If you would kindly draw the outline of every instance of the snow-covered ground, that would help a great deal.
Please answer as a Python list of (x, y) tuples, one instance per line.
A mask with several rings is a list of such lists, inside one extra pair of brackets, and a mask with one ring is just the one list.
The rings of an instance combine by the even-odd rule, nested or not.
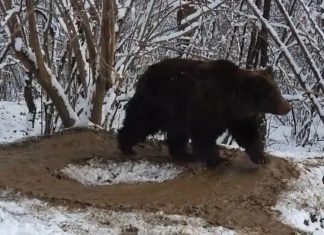
[(137, 231), (139, 235), (143, 234), (180, 234), (219, 235), (231, 235), (235, 234), (234, 232), (220, 227), (209, 226), (204, 220), (197, 218), (175, 215), (166, 215), (161, 212), (159, 213), (131, 213), (117, 212), (89, 207), (84, 209), (73, 210), (62, 207), (56, 207), (50, 206), (43, 202), (35, 199), (20, 198), (12, 201), (10, 192), (2, 192), (0, 196), (0, 234), (13, 235), (44, 235), (49, 234), (53, 235), (74, 234), (80, 235), (85, 234), (99, 235), (103, 234), (116, 235), (133, 231)]
[(281, 217), (285, 223), (300, 229), (317, 235), (324, 234), (324, 175), (324, 160), (323, 165), (314, 167), (299, 163), (298, 166), (300, 168), (301, 174), (297, 181), (290, 182), (290, 190), (282, 194), (277, 204), (274, 208), (282, 213)]
[(168, 180), (174, 179), (177, 175), (184, 171), (183, 168), (170, 163), (158, 164), (143, 160), (139, 161), (130, 161), (118, 162), (110, 160), (104, 162), (100, 159), (93, 158), (87, 161), (86, 164), (81, 165), (75, 164), (70, 164), (59, 172), (62, 173), (68, 177), (86, 185), (107, 185), (123, 183), (153, 182), (162, 182)]
[(18, 102), (12, 102), (0, 101), (0, 143), (7, 143), (15, 141), (24, 137), (28, 137), (38, 135), (40, 134), (40, 124), (38, 115), (36, 115), (37, 118), (35, 122), (35, 129), (30, 128), (31, 124), (27, 117), (28, 115), (28, 110), (24, 101)]
[(300, 172), (299, 179), (289, 182), (288, 191), (281, 194), (276, 206), (273, 209), (281, 212), (281, 217), (283, 222), (288, 224), (301, 230), (316, 235), (324, 234), (324, 153), (315, 151), (311, 152), (305, 149), (297, 147), (295, 149), (291, 146), (287, 146), (285, 152), (269, 148), (269, 152), (274, 155), (290, 159), (295, 163)]
[[(174, 223), (155, 223), (161, 215), (144, 213), (125, 213), (102, 210), (92, 208), (86, 211), (78, 210), (71, 211), (61, 207), (51, 207), (40, 201), (21, 198), (16, 200), (11, 199), (10, 193), (2, 192), (0, 199), (0, 234), (118, 234), (121, 230), (138, 229), (139, 234), (170, 234), (174, 233), (197, 234), (234, 234), (234, 232), (218, 227), (205, 226), (205, 222), (198, 218), (191, 218), (174, 215), (163, 215), (167, 220), (178, 221)], [(304, 148), (295, 146), (287, 141), (286, 135), (280, 135), (284, 128), (270, 133), (270, 139), (276, 140), (274, 144), (268, 147), (267, 151), (272, 154), (289, 159), (294, 162), (301, 172), (299, 179), (289, 182), (289, 189), (281, 195), (277, 204), (273, 209), (281, 212), (281, 218), (283, 222), (302, 230), (314, 234), (324, 234), (324, 154), (320, 145)], [(130, 178), (137, 182), (142, 181), (162, 181), (174, 178), (183, 170), (172, 165), (155, 165), (145, 161), (136, 163), (124, 162), (119, 163), (113, 162), (103, 162), (91, 160), (84, 165), (69, 165), (60, 172), (85, 184), (91, 185), (96, 184), (109, 184), (121, 182), (130, 183)], [(39, 123), (33, 131), (26, 129), (26, 114), (27, 110), (24, 103), (20, 104), (7, 102), (0, 102), (0, 143), (11, 142), (27, 136), (39, 134)]]
[[(290, 182), (289, 183), (288, 191), (281, 194), (276, 206), (273, 209), (281, 212), (281, 218), (283, 222), (288, 224), (301, 230), (315, 235), (324, 234), (324, 159), (323, 144), (315, 144), (317, 145), (303, 147), (295, 145), (289, 138), (291, 130), (289, 127), (281, 127), (277, 128), (273, 128), (270, 133), (269, 140), (272, 144), (267, 148), (267, 152), (276, 156), (285, 158), (295, 163), (300, 172), (299, 178)], [(318, 133), (324, 130), (317, 130)]]

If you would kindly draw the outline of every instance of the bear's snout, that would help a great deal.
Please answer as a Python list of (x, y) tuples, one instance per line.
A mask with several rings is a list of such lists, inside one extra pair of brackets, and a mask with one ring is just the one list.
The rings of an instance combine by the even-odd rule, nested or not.
[(288, 113), (289, 111), (290, 113), (291, 107), (291, 106), (289, 102), (287, 100), (283, 99), (282, 99), (280, 103), (281, 105), (278, 106), (277, 113), (275, 114), (280, 115), (284, 115)]

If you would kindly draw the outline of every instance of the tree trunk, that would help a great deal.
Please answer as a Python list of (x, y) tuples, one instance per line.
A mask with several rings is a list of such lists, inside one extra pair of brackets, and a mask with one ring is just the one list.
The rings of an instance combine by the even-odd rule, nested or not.
[[(261, 56), (260, 59), (260, 66), (265, 68), (268, 64), (268, 33), (266, 28), (263, 24), (262, 26), (261, 33), (260, 32), (259, 37), (260, 45), (259, 43)], [(265, 114), (259, 115), (260, 121), (260, 138), (261, 136), (263, 142), (265, 142), (267, 133), (267, 122)], [(268, 20), (270, 19), (271, 1), (272, 0), (264, 0), (264, 2), (263, 17)]]
[[(256, 56), (257, 44), (258, 29), (254, 26), (251, 33), (250, 45), (249, 45), (247, 57), (246, 62), (246, 68), (249, 69), (253, 68), (253, 62)], [(261, 6), (261, 0), (256, 0), (256, 5), (260, 10)]]
[[(65, 127), (70, 127), (74, 125), (78, 119), (77, 115), (76, 115), (65, 96), (63, 89), (56, 79), (51, 73), (50, 69), (46, 65), (42, 53), (38, 37), (35, 12), (34, 5), (33, 1), (26, 1), (27, 12), (28, 12), (27, 18), (29, 26), (30, 31), (29, 38), (30, 44), (33, 52), (23, 47), (15, 47), (15, 43), (17, 43), (18, 39), (22, 40), (24, 38), (21, 30), (21, 26), (19, 22), (16, 13), (13, 13), (10, 17), (7, 24), (9, 29), (12, 43), (12, 48), (14, 51), (16, 56), (22, 63), (28, 71), (33, 73), (40, 84), (45, 90), (51, 99), (56, 108), (61, 119)], [(0, 7), (2, 12), (5, 13), (12, 8), (12, 0), (5, 0), (0, 2)]]
[(100, 49), (99, 53), (96, 57), (100, 56), (98, 60), (99, 62), (99, 70), (94, 81), (95, 89), (92, 99), (92, 107), (91, 116), (90, 120), (96, 124), (101, 125), (102, 114), (102, 110), (103, 102), (106, 91), (112, 87), (113, 83), (111, 75), (113, 66), (115, 51), (115, 23), (114, 0), (106, 0), (102, 2), (102, 17), (100, 38), (99, 45)]
[(88, 86), (87, 82), (88, 74), (86, 68), (86, 64), (85, 57), (84, 59), (82, 53), (81, 49), (81, 45), (78, 37), (76, 28), (74, 26), (73, 20), (67, 11), (61, 7), (59, 7), (61, 13), (64, 17), (63, 18), (65, 24), (69, 32), (69, 34), (71, 45), (73, 51), (76, 64), (78, 69), (78, 73), (80, 80), (84, 93), (84, 97), (87, 97), (88, 93)]
[[(248, 54), (246, 67), (249, 69), (259, 67), (257, 66), (266, 67), (268, 62), (268, 33), (266, 28), (263, 24), (260, 33), (255, 27), (251, 34), (251, 41)], [(258, 114), (258, 117), (260, 125), (259, 129), (260, 133), (260, 139), (261, 137), (264, 142), (266, 137), (267, 131), (267, 123), (266, 118), (264, 114)], [(263, 17), (267, 20), (269, 20), (270, 16), (271, 4), (271, 0), (264, 0), (263, 9)], [(260, 10), (262, 1), (261, 0), (257, 0), (256, 5)]]
[(37, 67), (35, 75), (39, 82), (45, 90), (51, 99), (57, 110), (60, 116), (65, 127), (69, 127), (73, 126), (78, 118), (75, 113), (72, 109), (64, 94), (64, 92), (62, 88), (53, 75), (52, 75), (50, 70), (45, 63), (38, 37), (35, 12), (34, 5), (33, 1), (26, 1), (26, 4), (28, 15), (27, 19), (28, 21), (30, 32), (30, 44), (35, 54)]
[(34, 128), (35, 119), (36, 115), (36, 105), (35, 105), (32, 93), (32, 74), (30, 73), (28, 73), (28, 81), (27, 79), (25, 80), (24, 95), (25, 101), (28, 109), (28, 113), (31, 115), (30, 120), (32, 128)]
[[(266, 28), (263, 24), (262, 27), (260, 37), (260, 49), (261, 53), (260, 64), (261, 67), (266, 67), (268, 63), (268, 33)], [(270, 19), (271, 1), (272, 0), (264, 0), (264, 6), (263, 13), (263, 17), (268, 20)]]

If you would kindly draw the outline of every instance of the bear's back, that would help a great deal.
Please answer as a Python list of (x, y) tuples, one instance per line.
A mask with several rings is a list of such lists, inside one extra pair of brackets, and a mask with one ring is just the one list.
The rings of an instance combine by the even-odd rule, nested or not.
[(233, 63), (227, 60), (198, 60), (188, 59), (174, 58), (170, 58), (161, 61), (148, 67), (147, 73), (149, 73), (150, 79), (155, 80), (163, 79), (165, 81), (179, 79), (191, 79), (189, 78), (198, 79), (204, 79), (207, 77), (212, 77), (215, 79), (223, 79), (223, 75), (233, 75), (240, 68)]
[(140, 94), (142, 90), (156, 95), (161, 94), (165, 95), (166, 94), (181, 96), (182, 95), (187, 95), (193, 92), (193, 89), (197, 89), (197, 87), (201, 86), (208, 90), (213, 89), (218, 92), (222, 93), (233, 85), (233, 74), (235, 74), (239, 67), (227, 60), (196, 60), (188, 59), (175, 58), (171, 59), (166, 59), (159, 62), (148, 67), (147, 71), (143, 75), (139, 80), (137, 84), (137, 90)]

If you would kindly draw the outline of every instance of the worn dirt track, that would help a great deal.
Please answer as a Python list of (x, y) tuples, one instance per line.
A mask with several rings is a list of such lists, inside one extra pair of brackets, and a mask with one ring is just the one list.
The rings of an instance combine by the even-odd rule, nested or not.
[[(245, 154), (237, 150), (223, 150), (222, 154), (233, 162), (229, 165), (221, 165), (212, 170), (199, 167), (199, 164), (191, 164), (189, 170), (174, 180), (162, 183), (144, 183), (132, 185), (127, 184), (107, 186), (89, 187), (68, 179), (58, 177), (56, 172), (72, 162), (81, 162), (94, 156), (98, 156), (108, 159), (122, 159), (117, 149), (114, 137), (102, 131), (74, 130), (50, 137), (24, 141), (16, 144), (0, 146), (0, 187), (7, 188), (13, 188), (25, 194), (59, 203), (63, 201), (70, 205), (91, 205), (95, 207), (129, 211), (134, 210), (141, 210), (153, 212), (162, 210), (167, 213), (187, 215), (200, 217), (215, 225), (219, 225), (239, 231), (244, 231), (248, 234), (294, 234), (294, 230), (280, 222), (276, 213), (271, 210), (271, 206), (275, 205), (277, 197), (286, 187), (286, 180), (299, 176), (292, 164), (283, 159), (271, 157), (271, 164), (265, 167), (254, 167)], [(137, 148), (137, 158), (146, 159), (154, 161), (172, 161), (164, 147), (160, 148), (153, 144), (145, 144)]]

